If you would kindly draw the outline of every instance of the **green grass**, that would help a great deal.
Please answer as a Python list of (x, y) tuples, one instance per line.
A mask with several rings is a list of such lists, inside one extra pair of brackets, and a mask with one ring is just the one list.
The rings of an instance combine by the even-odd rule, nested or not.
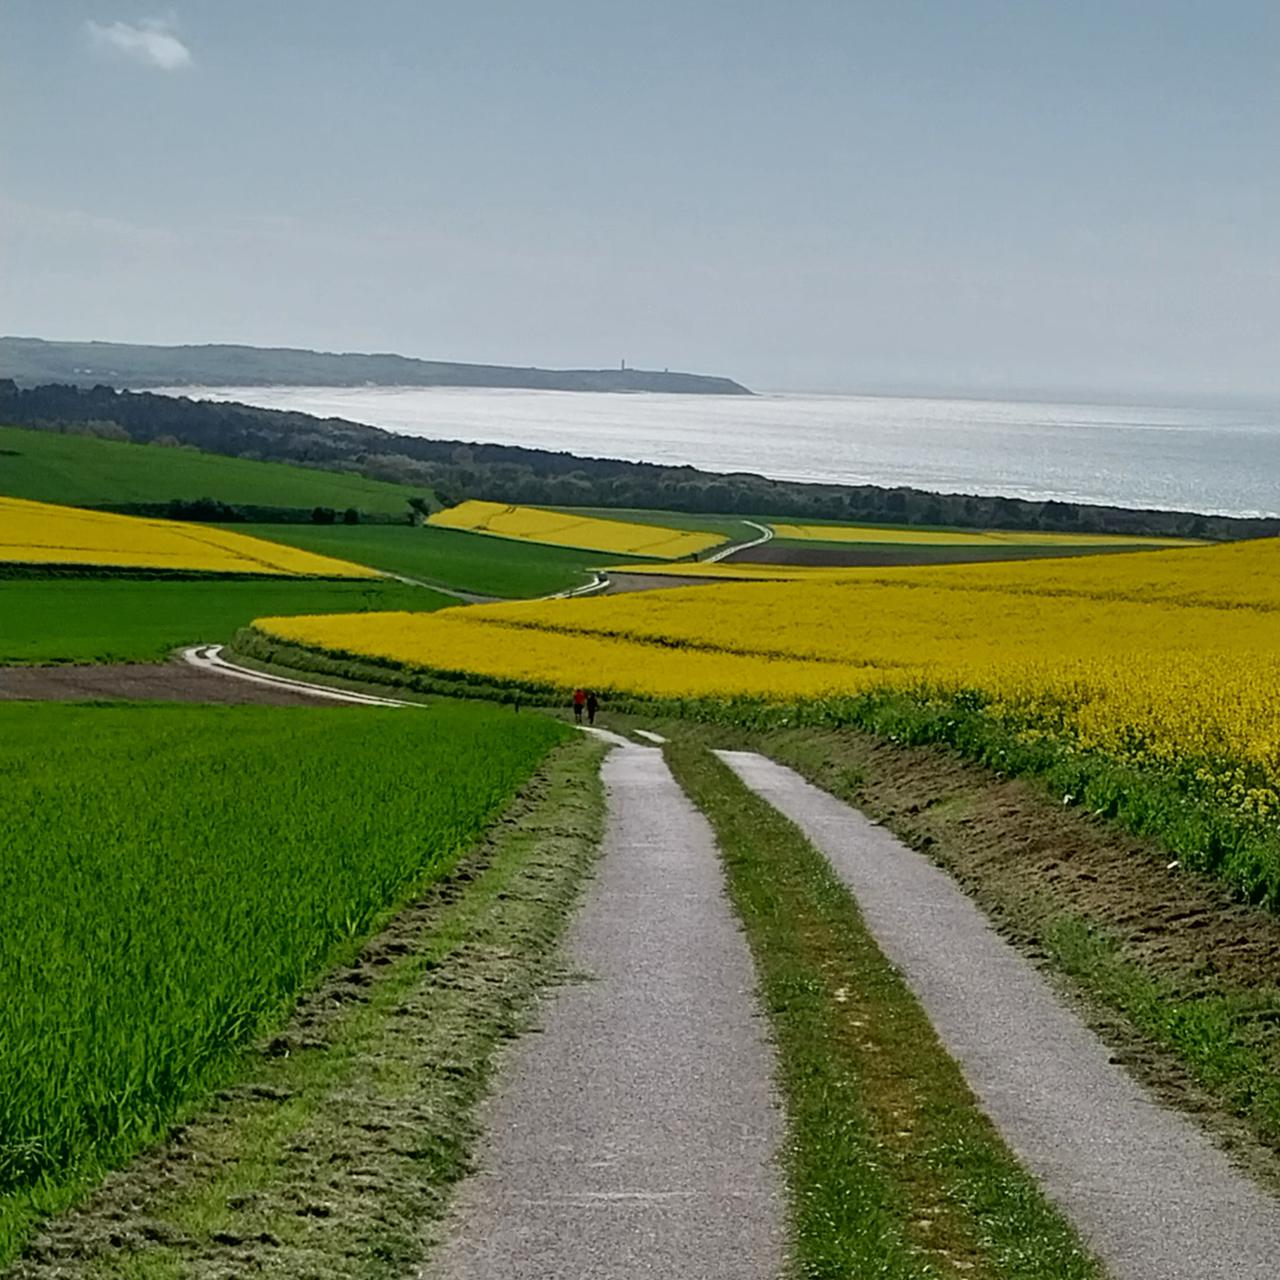
[(211, 498), (233, 505), (309, 508), (321, 506), (408, 517), (410, 496), (429, 497), (429, 490), (293, 465), (225, 457), (184, 448), (118, 442), (68, 434), (0, 426), (0, 493), (8, 496), (80, 506), (127, 503), (150, 503)]
[(682, 785), (711, 821), (722, 849), (731, 898), (744, 923), (774, 1034), (790, 1135), (785, 1158), (792, 1222), (792, 1275), (807, 1277), (875, 1276), (885, 1280), (923, 1280), (974, 1275), (1011, 1280), (1080, 1280), (1101, 1275), (1070, 1228), (1018, 1164), (982, 1112), (919, 1005), (871, 938), (848, 891), (796, 827), (747, 789), (705, 749), (688, 740), (668, 745), (667, 756)]
[(243, 1045), (281, 1020), (303, 988), (346, 957), (410, 895), (447, 872), (567, 731), (550, 719), (449, 704), (414, 711), (25, 705), (0, 706), (0, 773), (6, 778), (6, 858), (0, 864), (0, 1216), (0, 1258), (11, 1252), (36, 1212), (57, 1206), (101, 1169), (137, 1151), (227, 1074)]
[(430, 610), (455, 604), (454, 600), (424, 588), (392, 582), (325, 582), (282, 579), (278, 581), (175, 581), (116, 578), (0, 579), (0, 664), (71, 663), (158, 661), (182, 645), (228, 642), (238, 629), (260, 616), (377, 610)]
[(518, 598), (539, 597), (587, 583), (591, 568), (609, 562), (610, 556), (431, 527), (318, 525), (236, 524), (225, 528), (362, 564), (438, 586), (488, 596)]
[[(523, 1025), (534, 993), (560, 963), (555, 946), (601, 838), (603, 806), (598, 767), (602, 746), (578, 735), (556, 748), (489, 836), (433, 891), (401, 913), (366, 947), (350, 972), (364, 980), (361, 1002), (333, 1000), (347, 971), (335, 974), (306, 998), (279, 1038), (290, 1051), (252, 1056), (227, 1099), (183, 1127), (181, 1146), (144, 1157), (109, 1186), (85, 1213), (56, 1225), (57, 1247), (25, 1265), (30, 1280), (54, 1274), (64, 1280), (211, 1280), (233, 1266), (249, 1272), (262, 1260), (275, 1274), (330, 1280), (389, 1280), (419, 1273), (430, 1226), (445, 1214), (451, 1184), (466, 1172), (476, 1104), (486, 1091), (500, 1046)], [(360, 1169), (360, 1193), (334, 1193), (334, 1169)], [(213, 1237), (245, 1243), (219, 1248)]]
[(1230, 1113), (1243, 1118), (1270, 1149), (1280, 1148), (1280, 1047), (1272, 1030), (1280, 1009), (1280, 991), (1268, 985), (1241, 990), (1224, 989), (1211, 974), (1198, 977), (1193, 989), (1127, 959), (1121, 942), (1078, 916), (1061, 916), (1045, 931), (1044, 946), (1055, 966), (1078, 982), (1093, 998), (1121, 1014), (1145, 1036), (1175, 1055), (1201, 1086), (1223, 1103)]

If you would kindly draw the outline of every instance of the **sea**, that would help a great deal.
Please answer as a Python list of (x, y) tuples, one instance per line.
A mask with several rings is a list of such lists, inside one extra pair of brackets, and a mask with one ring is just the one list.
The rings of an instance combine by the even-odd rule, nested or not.
[(719, 473), (746, 471), (786, 480), (915, 487), (938, 491), (1249, 516), (1280, 516), (1280, 406), (1270, 410), (823, 394), (760, 394), (749, 397), (416, 387), (221, 387), (167, 389), (177, 394), (339, 417), (414, 436), (516, 445), (591, 456), (697, 467)]

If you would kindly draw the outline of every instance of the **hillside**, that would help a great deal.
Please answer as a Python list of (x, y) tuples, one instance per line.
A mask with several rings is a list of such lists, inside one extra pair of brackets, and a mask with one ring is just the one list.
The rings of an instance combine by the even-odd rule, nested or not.
[(8, 377), (25, 386), (56, 381), (83, 386), (106, 384), (118, 387), (292, 385), (325, 386), (424, 386), (495, 387), (579, 391), (613, 391), (732, 395), (752, 394), (732, 379), (690, 373), (633, 369), (580, 369), (556, 370), (422, 360), (389, 353), (328, 353), (288, 348), (260, 348), (242, 345), (156, 346), (103, 342), (67, 342), (0, 336), (0, 377)]
[(321, 506), (341, 511), (352, 507), (366, 515), (408, 518), (410, 498), (427, 496), (428, 490), (343, 473), (287, 464), (221, 456), (183, 447), (128, 443), (57, 432), (0, 427), (0, 495), (79, 506), (125, 508), (172, 502), (208, 499), (236, 507), (310, 510)]

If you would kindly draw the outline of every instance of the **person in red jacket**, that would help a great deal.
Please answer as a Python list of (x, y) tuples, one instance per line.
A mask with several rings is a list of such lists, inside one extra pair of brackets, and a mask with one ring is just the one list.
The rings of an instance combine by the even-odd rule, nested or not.
[(578, 724), (582, 722), (583, 712), (587, 699), (586, 691), (581, 688), (577, 688), (574, 692), (573, 697), (573, 707), (575, 720)]

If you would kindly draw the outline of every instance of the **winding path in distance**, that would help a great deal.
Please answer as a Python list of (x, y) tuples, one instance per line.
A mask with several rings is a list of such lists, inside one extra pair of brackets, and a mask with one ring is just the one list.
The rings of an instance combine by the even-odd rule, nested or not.
[(1060, 999), (1030, 962), (999, 937), (976, 906), (945, 872), (858, 812), (781, 765), (753, 752), (717, 752), (745, 783), (801, 828), (852, 892), (876, 941), (907, 980), (985, 1110), (1020, 1159), (1072, 1221), (1116, 1280), (1274, 1280), (1280, 1273), (1280, 1204), (1234, 1168), (1220, 1150), (1187, 1118), (1162, 1106), (1113, 1061), (1109, 1050)]
[(300, 679), (262, 672), (238, 665), (222, 657), (222, 645), (198, 645), (183, 650), (181, 655), (184, 662), (195, 668), (222, 676), (236, 678), (267, 689), (305, 693), (308, 697), (312, 697), (349, 704), (382, 707), (423, 707), (422, 703), (347, 690)]
[(752, 549), (773, 540), (775, 535), (771, 527), (744, 518), (743, 523), (758, 531), (759, 536), (753, 540), (729, 545), (710, 557), (703, 563), (717, 563), (739, 552)]
[(608, 799), (608, 824), (602, 861), (570, 933), (567, 963), (587, 975), (544, 996), (539, 1031), (514, 1042), (489, 1108), (479, 1173), (461, 1186), (441, 1247), (423, 1275), (431, 1280), (630, 1280), (643, 1276), (674, 1280), (775, 1280), (783, 1266), (785, 1212), (777, 1156), (783, 1132), (772, 1089), (772, 1055), (755, 1002), (752, 961), (723, 889), (721, 867), (710, 825), (683, 795), (658, 750), (599, 733), (617, 746), (602, 768)]

